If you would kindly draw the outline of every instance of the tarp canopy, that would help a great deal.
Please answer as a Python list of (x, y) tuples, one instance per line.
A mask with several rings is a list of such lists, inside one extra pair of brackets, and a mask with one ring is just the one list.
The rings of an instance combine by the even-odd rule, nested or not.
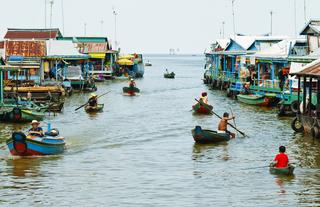
[(104, 59), (105, 57), (105, 53), (89, 53), (90, 58), (97, 59)]
[(134, 62), (130, 60), (126, 59), (120, 59), (116, 62), (120, 65), (124, 65), (129, 66), (134, 65)]
[(46, 59), (70, 59), (68, 60), (77, 59), (87, 59), (90, 57), (87, 55), (79, 53), (72, 42), (73, 41), (59, 40), (49, 40), (47, 41), (46, 42), (46, 46), (47, 52)]

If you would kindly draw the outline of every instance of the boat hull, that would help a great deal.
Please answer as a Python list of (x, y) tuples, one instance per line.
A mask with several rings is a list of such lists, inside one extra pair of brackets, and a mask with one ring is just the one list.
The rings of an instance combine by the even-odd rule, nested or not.
[(172, 73), (166, 73), (164, 74), (164, 78), (173, 79), (175, 78), (175, 73), (171, 72)]
[(215, 131), (207, 130), (203, 130), (200, 126), (196, 126), (195, 129), (192, 129), (191, 132), (195, 142), (200, 144), (217, 143), (222, 142), (226, 142), (230, 140), (230, 135), (226, 133), (219, 133)]
[(126, 94), (131, 95), (129, 96), (134, 96), (137, 94), (135, 93), (140, 93), (140, 90), (138, 88), (134, 87), (123, 87), (123, 93)]
[(283, 168), (277, 168), (270, 166), (269, 170), (271, 174), (280, 175), (293, 175), (294, 170), (294, 166), (290, 165), (287, 166), (289, 167)]
[(101, 112), (103, 110), (104, 106), (104, 104), (99, 104), (95, 107), (93, 107), (88, 105), (85, 107), (85, 111), (88, 113)]
[(249, 95), (239, 94), (238, 96), (237, 94), (237, 99), (241, 102), (249, 105), (264, 106), (269, 106), (271, 99), (263, 96), (257, 95)]
[(64, 138), (60, 137), (47, 136), (41, 137), (37, 137), (27, 138), (25, 134), (21, 132), (14, 132), (11, 138), (6, 141), (9, 150), (12, 155), (19, 156), (29, 156), (50, 155), (54, 155), (59, 154), (64, 152), (65, 148), (65, 143)]
[(198, 103), (196, 104), (192, 107), (195, 113), (200, 114), (211, 114), (211, 113), (213, 109), (214, 108), (210, 105), (203, 103), (199, 104), (201, 103)]
[(43, 120), (44, 116), (45, 116), (44, 112), (38, 112), (33, 110), (27, 109), (21, 109), (17, 107), (15, 107), (9, 112), (3, 113), (0, 117), (1, 120), (7, 122), (29, 122), (33, 120)]

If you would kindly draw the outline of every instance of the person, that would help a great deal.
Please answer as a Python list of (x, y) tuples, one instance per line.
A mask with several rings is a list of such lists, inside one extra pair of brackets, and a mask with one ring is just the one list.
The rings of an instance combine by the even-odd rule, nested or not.
[(93, 93), (92, 93), (90, 97), (88, 102), (89, 106), (94, 107), (96, 107), (98, 103), (97, 99), (98, 99), (97, 95)]
[(279, 154), (278, 154), (275, 156), (273, 166), (277, 168), (286, 168), (288, 166), (289, 162), (289, 160), (287, 154), (285, 154), (286, 148), (285, 146), (280, 146), (279, 149)]
[(204, 91), (201, 95), (200, 99), (203, 103), (208, 104), (208, 102), (207, 93), (205, 92)]
[(30, 91), (28, 91), (27, 96), (27, 100), (30, 101), (32, 100), (32, 95)]
[(29, 135), (34, 134), (41, 136), (43, 136), (44, 135), (43, 130), (40, 126), (39, 128), (40, 122), (36, 121), (38, 120), (33, 120), (31, 123), (32, 128), (29, 129), (28, 133)]
[(218, 126), (218, 130), (228, 134), (233, 138), (235, 138), (235, 134), (229, 131), (228, 131), (227, 127), (228, 125), (228, 121), (233, 120), (231, 119), (235, 119), (235, 116), (234, 116), (230, 118), (229, 119), (229, 115), (226, 111), (223, 115), (222, 119), (220, 121)]
[(136, 86), (136, 84), (133, 78), (131, 78), (129, 83), (129, 87), (132, 88)]
[(248, 82), (244, 84), (244, 92), (242, 92), (246, 95), (250, 95), (250, 83)]

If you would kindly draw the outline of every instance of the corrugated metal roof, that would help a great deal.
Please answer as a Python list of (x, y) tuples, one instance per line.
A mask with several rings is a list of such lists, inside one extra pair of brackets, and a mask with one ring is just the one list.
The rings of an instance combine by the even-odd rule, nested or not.
[(20, 29), (8, 28), (8, 30), (4, 37), (6, 39), (48, 39), (54, 39), (62, 36), (59, 29)]
[(296, 73), (292, 73), (292, 75), (305, 76), (316, 77), (320, 77), (320, 59), (318, 59), (306, 65), (302, 68), (300, 72)]
[(0, 49), (4, 49), (4, 41), (0, 41)]
[(5, 57), (14, 56), (33, 57), (44, 57), (46, 54), (46, 48), (45, 41), (6, 41), (5, 44)]
[(320, 20), (311, 20), (307, 23), (309, 24), (306, 24), (302, 31), (301, 30), (300, 35), (305, 35), (317, 33), (320, 33)]

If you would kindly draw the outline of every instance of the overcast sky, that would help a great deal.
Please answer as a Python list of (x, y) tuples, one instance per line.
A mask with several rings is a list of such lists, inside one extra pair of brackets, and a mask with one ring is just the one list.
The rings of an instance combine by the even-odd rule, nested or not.
[[(225, 33), (227, 37), (233, 33), (231, 0), (59, 0), (54, 0), (52, 22), (52, 27), (59, 27), (62, 32), (62, 1), (64, 10), (64, 36), (75, 36), (84, 35), (84, 24), (87, 24), (87, 35), (104, 35), (114, 42), (114, 19), (112, 8), (114, 7), (117, 12), (117, 36), (122, 52), (168, 53), (169, 48), (179, 48), (181, 53), (202, 53), (211, 42), (220, 37), (221, 25), (225, 20)], [(273, 20), (273, 34), (278, 35), (294, 35), (295, 28), (294, 19), (294, 0), (235, 0), (235, 12), (236, 32), (244, 34), (264, 34), (270, 32), (270, 11), (274, 11)], [(43, 28), (45, 24), (45, 0), (1, 0), (1, 23), (0, 34), (2, 38), (8, 27), (29, 28)], [(320, 0), (306, 0), (307, 18), (320, 19)], [(304, 0), (297, 0), (297, 31), (300, 32), (305, 23), (304, 16)], [(49, 28), (50, 7), (48, 2), (47, 11), (47, 25)]]

